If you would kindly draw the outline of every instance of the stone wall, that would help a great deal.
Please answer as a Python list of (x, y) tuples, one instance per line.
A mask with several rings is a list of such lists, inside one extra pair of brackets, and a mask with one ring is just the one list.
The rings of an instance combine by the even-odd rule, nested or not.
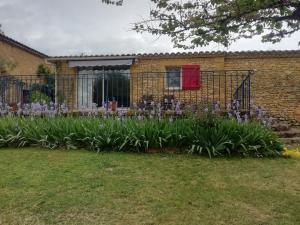
[(14, 46), (2, 41), (0, 41), (0, 58), (1, 58), (12, 61), (16, 64), (16, 67), (11, 71), (7, 71), (7, 73), (15, 75), (36, 75), (36, 72), (39, 64), (46, 64), (46, 62), (44, 58), (30, 53), (29, 52)]
[[(224, 58), (220, 57), (188, 57), (186, 58), (158, 58), (144, 59), (140, 58), (135, 65), (132, 66), (131, 71), (131, 102), (138, 103), (143, 95), (152, 95), (155, 101), (163, 101), (164, 96), (171, 95), (180, 100), (187, 102), (199, 103), (205, 99), (208, 99), (225, 102), (224, 90), (225, 80), (225, 75), (217, 71), (223, 70), (224, 66)], [(202, 73), (202, 78), (201, 87), (197, 90), (175, 90), (166, 88), (165, 73), (167, 67), (180, 67), (188, 64), (193, 64), (200, 65), (200, 69), (203, 71), (212, 71), (208, 72)]]
[(57, 62), (56, 66), (57, 68), (56, 91), (56, 98), (58, 103), (60, 104), (65, 103), (68, 107), (70, 109), (77, 108), (77, 75), (77, 69), (68, 67), (68, 62), (66, 61), (60, 61), (62, 62)]
[[(175, 96), (175, 98), (187, 99), (191, 98), (195, 101), (201, 101), (202, 99), (217, 100), (223, 103), (231, 99), (235, 89), (239, 84), (235, 84), (236, 80), (235, 77), (232, 85), (231, 76), (211, 76), (208, 74), (202, 77), (202, 86), (198, 91), (168, 90), (164, 87), (164, 73), (167, 67), (172, 67), (181, 66), (187, 64), (196, 64), (200, 65), (202, 71), (231, 70), (232, 74), (236, 73), (232, 70), (253, 70), (254, 74), (251, 79), (251, 92), (253, 103), (264, 107), (271, 115), (285, 119), (300, 121), (300, 56), (286, 53), (286, 55), (249, 53), (245, 54), (240, 53), (236, 55), (210, 56), (201, 57), (201, 55), (197, 56), (180, 56), (165, 58), (157, 56), (157, 57), (146, 58), (140, 57), (132, 68), (131, 101), (136, 103), (146, 93), (153, 93), (155, 100), (162, 98), (165, 94), (169, 93)], [(149, 71), (156, 72), (155, 82), (150, 83), (153, 78), (145, 73)], [(211, 87), (212, 85), (212, 79), (221, 85), (215, 85), (214, 91)]]
[(229, 57), (225, 59), (225, 69), (243, 69), (248, 68), (254, 70), (255, 74), (252, 78), (252, 93), (254, 104), (262, 106), (270, 113), (275, 116), (283, 118), (296, 119), (300, 122), (300, 57), (274, 57), (237, 57), (231, 58)]
[[(7, 75), (10, 77), (2, 80), (5, 82), (2, 87), (3, 89), (5, 86), (5, 92), (0, 97), (4, 101), (13, 106), (14, 106), (19, 102), (23, 101), (23, 90), (29, 90), (30, 85), (44, 82), (44, 79), (40, 77), (36, 74), (38, 66), (41, 64), (47, 65), (51, 67), (51, 65), (46, 63), (45, 58), (37, 55), (8, 43), (4, 41), (0, 41), (0, 58), (12, 62), (15, 66), (12, 70), (8, 71), (0, 71), (3, 73), (0, 75)], [(21, 88), (20, 83), (23, 83)]]

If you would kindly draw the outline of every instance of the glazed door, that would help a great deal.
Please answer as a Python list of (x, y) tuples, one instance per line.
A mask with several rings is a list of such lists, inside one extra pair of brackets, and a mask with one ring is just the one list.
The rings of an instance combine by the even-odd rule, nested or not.
[(87, 108), (104, 107), (105, 103), (115, 100), (118, 104), (118, 107), (129, 107), (130, 103), (130, 75), (129, 70), (80, 70), (78, 74), (77, 85), (77, 108)]
[(95, 70), (96, 77), (96, 81), (93, 87), (93, 91), (94, 101), (99, 106), (104, 107), (105, 102), (109, 102), (114, 100), (118, 102), (118, 107), (129, 107), (130, 103), (129, 101), (130, 97), (130, 75), (128, 70), (108, 70), (104, 71), (99, 71)]

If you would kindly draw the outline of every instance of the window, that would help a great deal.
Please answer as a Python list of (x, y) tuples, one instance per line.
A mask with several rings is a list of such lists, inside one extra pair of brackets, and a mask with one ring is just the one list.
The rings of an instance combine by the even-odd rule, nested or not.
[(168, 67), (166, 68), (165, 87), (166, 89), (179, 90), (198, 90), (201, 86), (201, 78), (200, 65), (193, 64), (195, 65), (184, 65), (181, 67)]
[(181, 87), (181, 68), (179, 67), (172, 68), (170, 67), (166, 69), (165, 85), (167, 89), (180, 89)]

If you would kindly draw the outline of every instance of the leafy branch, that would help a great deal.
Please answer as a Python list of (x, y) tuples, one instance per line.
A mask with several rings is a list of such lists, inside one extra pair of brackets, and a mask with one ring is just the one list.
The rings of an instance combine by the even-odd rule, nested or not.
[(113, 5), (120, 6), (124, 5), (123, 4), (123, 0), (102, 0), (102, 3)]
[(191, 1), (167, 0), (151, 0), (155, 6), (150, 12), (150, 18), (144, 20), (136, 23), (133, 29), (138, 32), (146, 32), (155, 35), (167, 35), (171, 37), (175, 47), (186, 48), (194, 48), (198, 46), (205, 46), (213, 42), (228, 46), (237, 39), (248, 38), (258, 35), (262, 35), (262, 42), (267, 42), (276, 43), (300, 30), (300, 4), (299, 0), (259, 0), (255, 1), (243, 0), (195, 0)]

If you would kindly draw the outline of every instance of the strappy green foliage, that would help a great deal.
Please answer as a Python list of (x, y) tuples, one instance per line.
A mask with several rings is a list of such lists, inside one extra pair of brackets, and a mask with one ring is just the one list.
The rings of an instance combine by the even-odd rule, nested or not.
[(163, 150), (167, 148), (177, 149), (182, 152), (204, 155), (211, 157), (236, 155), (243, 156), (251, 156), (260, 157), (281, 155), (282, 146), (276, 135), (270, 130), (255, 123), (239, 124), (235, 121), (223, 119), (216, 119), (212, 122), (204, 118), (200, 119), (190, 118), (177, 120), (171, 123), (169, 120), (146, 120), (128, 119), (121, 121), (114, 119), (106, 119), (86, 117), (30, 118), (8, 118), (0, 118), (0, 147), (14, 147), (37, 146), (54, 149), (55, 148), (61, 148), (76, 149), (83, 148), (96, 151), (123, 151), (144, 152), (150, 149), (158, 149)]

